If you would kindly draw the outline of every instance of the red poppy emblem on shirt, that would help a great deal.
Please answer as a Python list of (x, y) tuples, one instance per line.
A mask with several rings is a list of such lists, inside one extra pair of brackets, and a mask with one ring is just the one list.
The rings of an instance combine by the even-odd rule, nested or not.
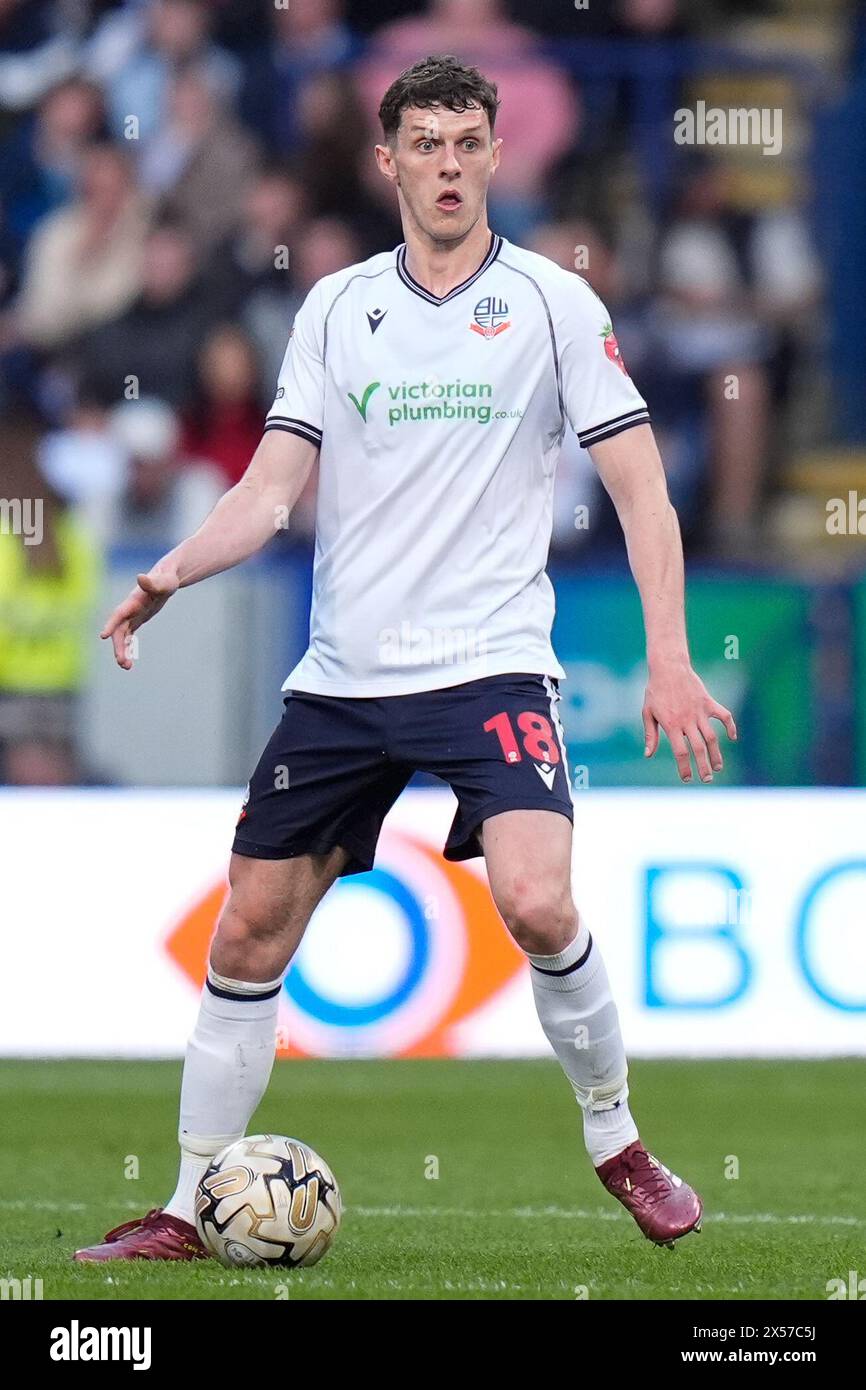
[(619, 367), (624, 375), (628, 375), (619, 345), (611, 324), (607, 322), (602, 329), (600, 334), (603, 338), (605, 351), (609, 360)]

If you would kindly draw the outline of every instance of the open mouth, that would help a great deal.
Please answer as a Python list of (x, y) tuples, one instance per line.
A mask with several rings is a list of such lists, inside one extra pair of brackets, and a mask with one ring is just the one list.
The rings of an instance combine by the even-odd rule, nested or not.
[(462, 205), (462, 196), (455, 190), (448, 190), (437, 199), (437, 206), (444, 211), (454, 211)]

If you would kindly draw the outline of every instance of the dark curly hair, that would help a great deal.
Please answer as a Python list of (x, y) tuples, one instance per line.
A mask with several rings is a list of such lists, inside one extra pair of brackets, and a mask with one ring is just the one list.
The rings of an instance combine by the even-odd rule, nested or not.
[(380, 105), (379, 116), (386, 140), (397, 134), (404, 110), (411, 107), (429, 108), (438, 105), (454, 113), (477, 107), (487, 112), (492, 134), (499, 105), (497, 86), (474, 67), (464, 66), (454, 55), (431, 55), (416, 63), (401, 74), (386, 92)]

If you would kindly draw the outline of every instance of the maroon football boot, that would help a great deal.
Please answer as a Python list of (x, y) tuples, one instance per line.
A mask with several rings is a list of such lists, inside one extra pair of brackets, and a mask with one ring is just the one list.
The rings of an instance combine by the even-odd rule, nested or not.
[(645, 1236), (655, 1244), (674, 1248), (674, 1241), (692, 1231), (699, 1232), (702, 1215), (702, 1203), (696, 1192), (652, 1155), (637, 1140), (595, 1170), (606, 1189), (626, 1207)]
[(209, 1257), (209, 1253), (200, 1240), (194, 1226), (172, 1215), (165, 1214), (162, 1208), (154, 1208), (141, 1218), (124, 1223), (108, 1232), (101, 1244), (77, 1250), (72, 1257), (77, 1262), (142, 1259), (155, 1260), (195, 1260)]

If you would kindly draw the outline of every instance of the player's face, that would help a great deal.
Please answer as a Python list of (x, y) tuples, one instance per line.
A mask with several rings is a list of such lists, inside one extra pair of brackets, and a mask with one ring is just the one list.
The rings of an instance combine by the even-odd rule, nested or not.
[(388, 146), (377, 146), (377, 156), (382, 173), (396, 184), (404, 218), (408, 215), (418, 228), (434, 240), (444, 241), (460, 240), (485, 215), (487, 190), (491, 178), (499, 163), (501, 140), (492, 139), (487, 113), (481, 108), (472, 108), (460, 113), (434, 108), (409, 108), (404, 112), (397, 138)]

